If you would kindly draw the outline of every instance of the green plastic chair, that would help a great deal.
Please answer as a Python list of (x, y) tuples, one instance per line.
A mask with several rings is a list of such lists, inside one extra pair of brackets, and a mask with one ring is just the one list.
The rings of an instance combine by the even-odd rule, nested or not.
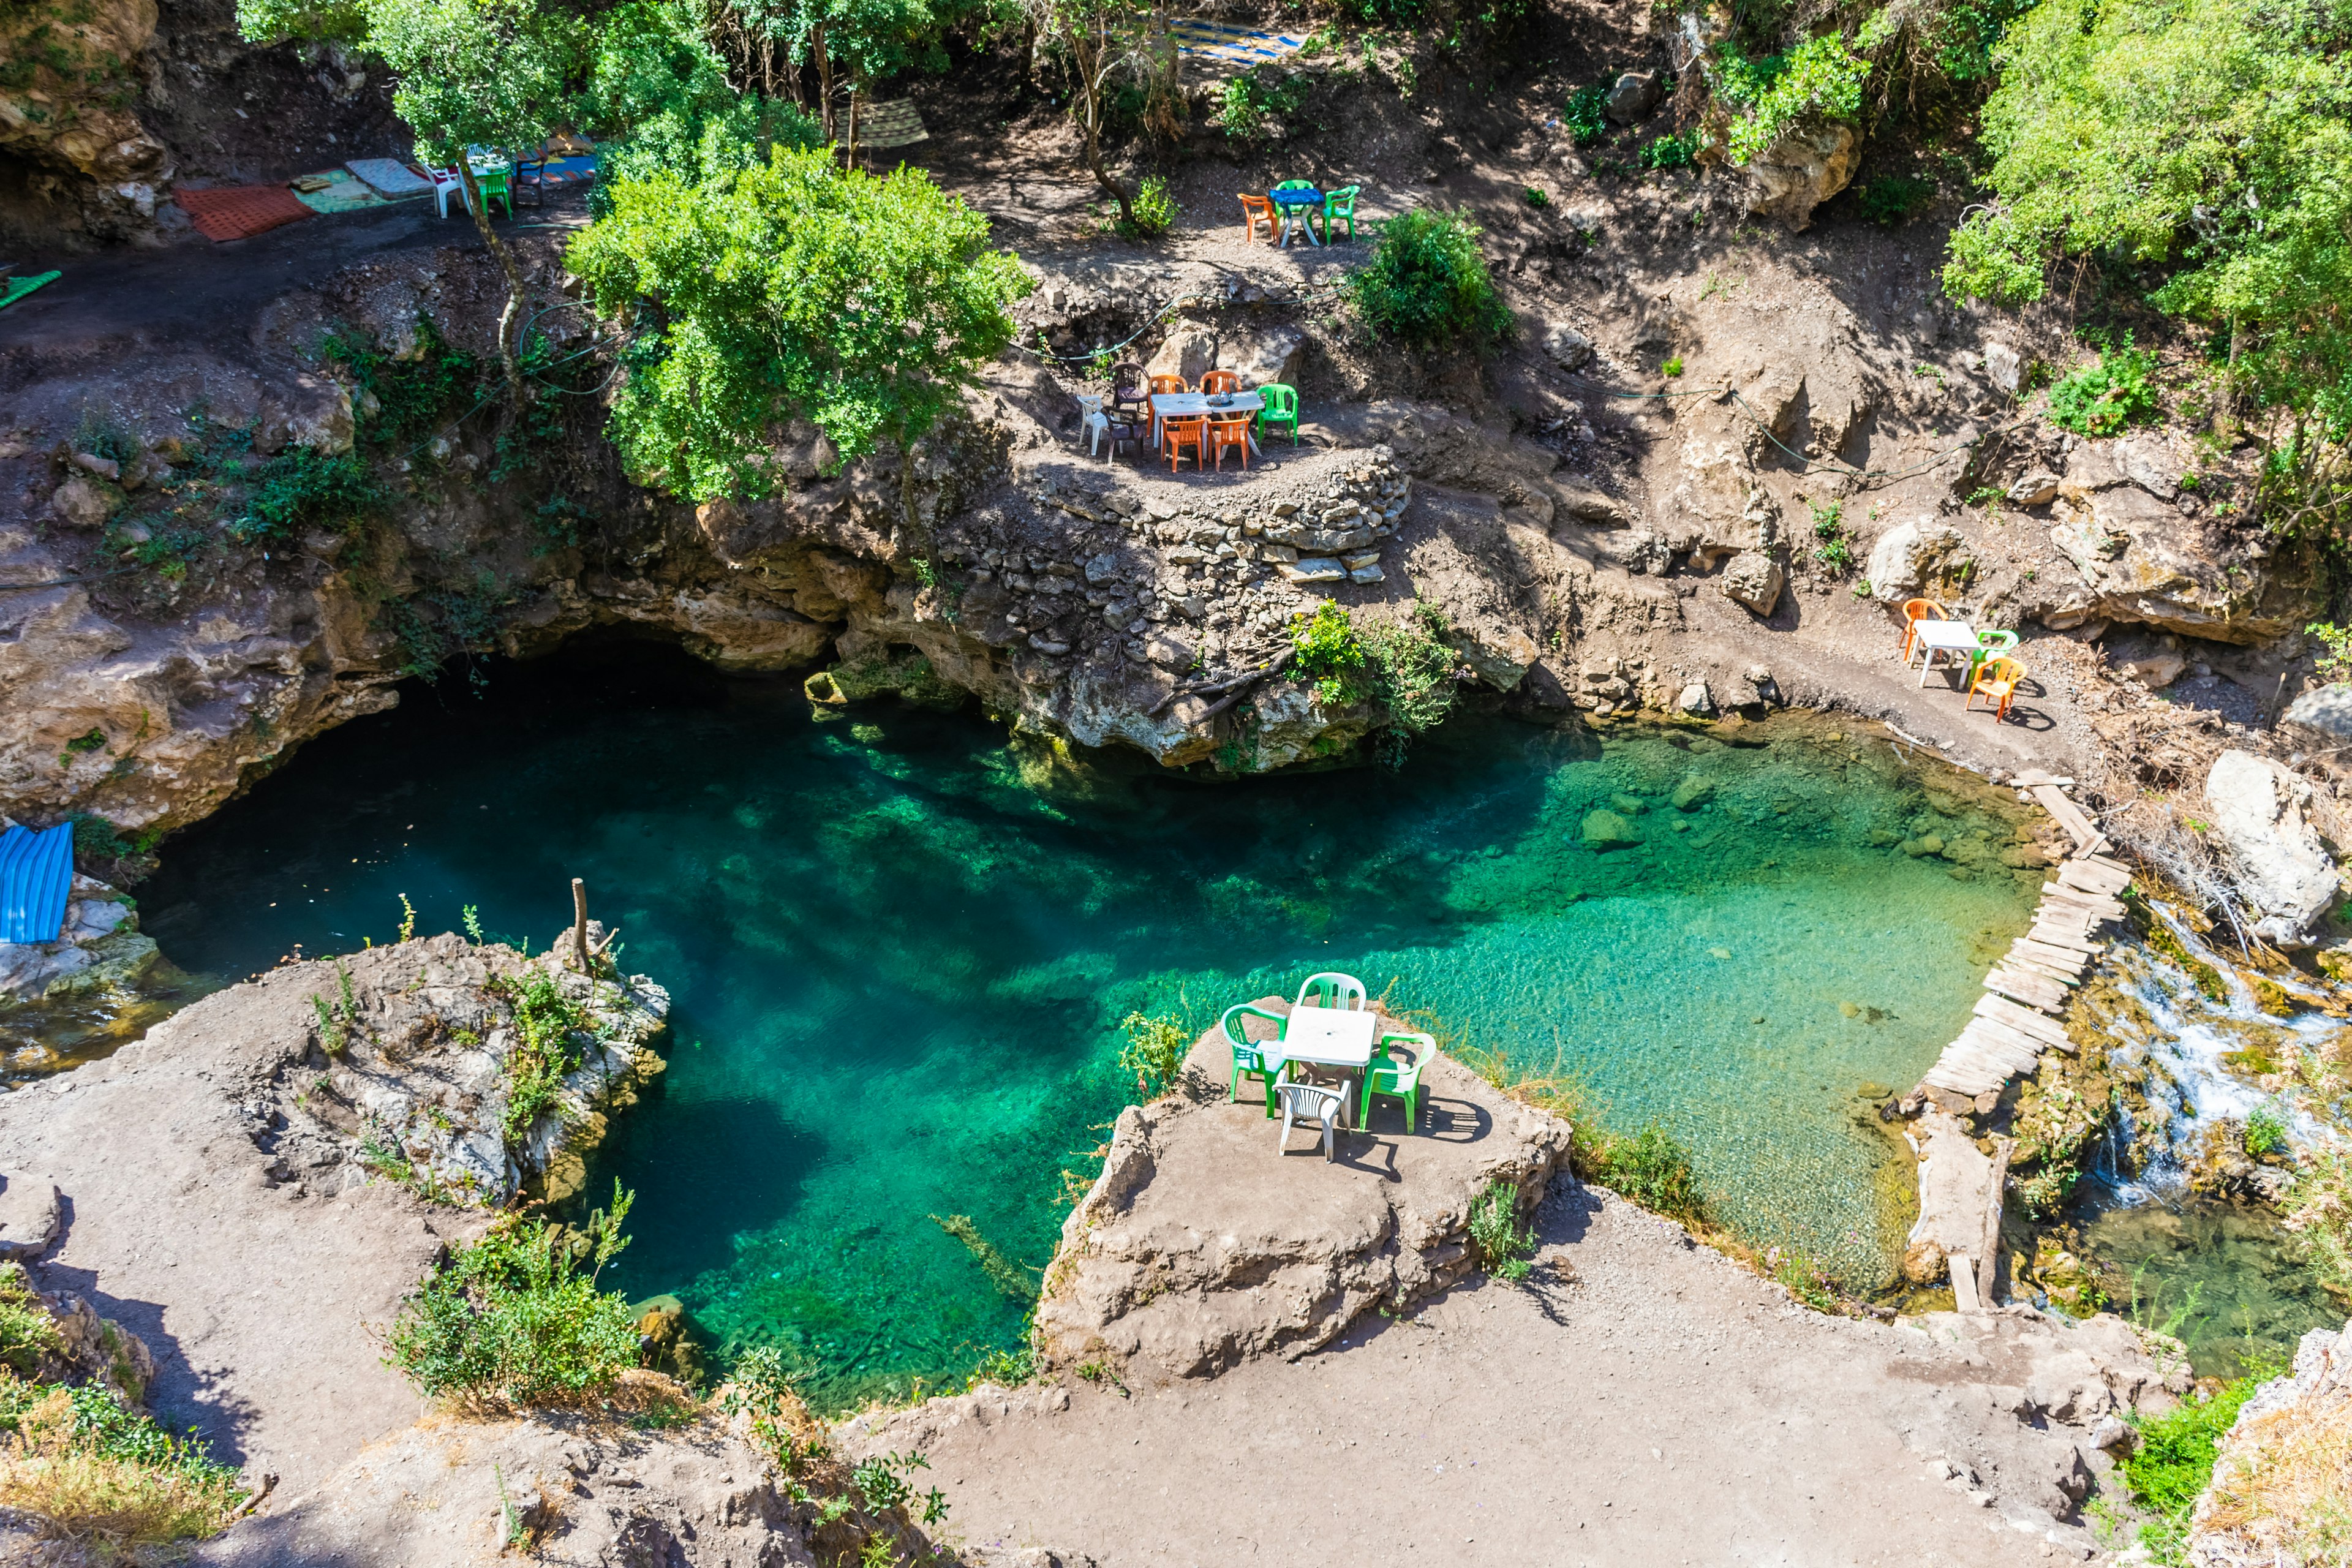
[(1978, 647), (1970, 656), (1969, 677), (1972, 679), (1976, 671), (1990, 658), (2002, 656), (2014, 652), (2020, 639), (2016, 631), (1989, 630), (1978, 632)]
[[(1425, 1034), (1385, 1035), (1376, 1044), (1372, 1058), (1364, 1076), (1358, 1129), (1368, 1130), (1373, 1097), (1377, 1094), (1402, 1100), (1404, 1103), (1408, 1133), (1417, 1131), (1424, 1094), (1420, 1080), (1422, 1072), (1435, 1052), (1434, 1037)], [(1391, 1045), (1409, 1045), (1416, 1047), (1409, 1062), (1402, 1067), (1387, 1053)]]
[(1353, 225), (1354, 207), (1360, 187), (1352, 185), (1327, 193), (1323, 208), (1323, 237), (1327, 245), (1332, 242), (1334, 222), (1340, 219), (1346, 222), (1350, 242), (1355, 237)]
[(1252, 1016), (1276, 1024), (1277, 1041), (1286, 1016), (1247, 1002), (1228, 1009), (1221, 1020), (1221, 1026), (1233, 1050), (1234, 1061), (1230, 1101), (1237, 1104), (1239, 1085), (1244, 1077), (1255, 1077), (1265, 1080), (1265, 1103), (1269, 1120), (1275, 1113), (1275, 1087), (1282, 1076), (1282, 1068), (1269, 1066), (1259, 1047), (1264, 1042), (1253, 1042), (1246, 1037), (1245, 1027), (1236, 1028), (1235, 1018)]
[(1269, 384), (1255, 389), (1264, 400), (1265, 405), (1257, 416), (1261, 430), (1270, 426), (1287, 426), (1294, 447), (1298, 444), (1298, 421), (1297, 395), (1296, 389), (1285, 384)]
[(1303, 984), (1296, 1003), (1297, 1006), (1321, 1006), (1361, 1010), (1369, 994), (1363, 981), (1334, 971), (1313, 974)]
[(515, 216), (514, 203), (510, 184), (510, 171), (490, 174), (476, 174), (473, 179), (487, 210), (493, 202), (504, 200), (509, 218)]

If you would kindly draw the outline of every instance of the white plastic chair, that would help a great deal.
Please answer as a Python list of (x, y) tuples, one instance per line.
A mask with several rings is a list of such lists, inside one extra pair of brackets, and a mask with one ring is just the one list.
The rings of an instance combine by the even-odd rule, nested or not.
[(1286, 1153), (1288, 1138), (1295, 1119), (1311, 1120), (1320, 1124), (1325, 1158), (1328, 1163), (1336, 1158), (1336, 1135), (1339, 1118), (1346, 1103), (1347, 1095), (1340, 1090), (1301, 1082), (1284, 1082), (1275, 1086), (1283, 1113), (1278, 1152)]
[(1097, 395), (1079, 395), (1075, 397), (1084, 413), (1083, 426), (1087, 437), (1090, 457), (1098, 456), (1101, 440), (1109, 435), (1109, 421), (1103, 408), (1103, 399)]
[(462, 205), (470, 212), (470, 206), (466, 200), (462, 181), (456, 170), (426, 166), (425, 173), (433, 184), (438, 217), (444, 219), (447, 217), (447, 200), (453, 191), (458, 195)]

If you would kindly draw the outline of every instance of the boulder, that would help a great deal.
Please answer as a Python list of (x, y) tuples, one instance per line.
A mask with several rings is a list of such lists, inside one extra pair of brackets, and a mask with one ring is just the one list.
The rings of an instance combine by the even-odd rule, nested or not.
[(1631, 126), (1649, 115), (1662, 100), (1663, 90), (1655, 72), (1627, 72), (1619, 78), (1609, 91), (1604, 105), (1604, 114), (1615, 124)]
[(1034, 1340), (1041, 1365), (1058, 1370), (1097, 1360), (1122, 1367), (1129, 1382), (1206, 1376), (1262, 1355), (1295, 1357), (1328, 1343), (1375, 1306), (1393, 1314), (1458, 1280), (1475, 1265), (1465, 1226), (1472, 1202), (1496, 1182), (1506, 1184), (1529, 1207), (1565, 1164), (1570, 1129), (1559, 1119), (1513, 1101), (1442, 1053), (1424, 1067), (1423, 1136), (1404, 1136), (1394, 1102), (1378, 1104), (1369, 1131), (1342, 1133), (1353, 1159), (1328, 1163), (1296, 1132), (1286, 1159), (1274, 1153), (1275, 1132), (1259, 1105), (1225, 1101), (1233, 1058), (1220, 1030), (1210, 1030), (1194, 1045), (1178, 1092), (1120, 1112), (1100, 1175), (1068, 1217), (1036, 1311)]
[(2025, 367), (2023, 357), (2014, 346), (2003, 341), (1995, 340), (1987, 343), (1984, 352), (1986, 375), (1994, 386), (2007, 395), (2015, 397), (2022, 387)]
[(1765, 553), (1749, 552), (1735, 556), (1725, 568), (1720, 583), (1725, 595), (1759, 617), (1769, 617), (1778, 604), (1785, 584), (1785, 574), (1780, 563)]
[(1582, 843), (1588, 847), (1601, 850), (1635, 846), (1643, 841), (1642, 836), (1627, 815), (1612, 809), (1599, 809), (1587, 814), (1582, 821), (1580, 836)]
[(1484, 683), (1502, 691), (1516, 689), (1540, 655), (1540, 649), (1525, 632), (1503, 623), (1480, 617), (1468, 617), (1455, 625), (1452, 640), (1458, 653)]
[(1898, 524), (1883, 533), (1874, 546), (1865, 569), (1865, 578), (1874, 596), (1883, 603), (1892, 603), (1916, 595), (1932, 571), (1962, 544), (1961, 536), (1953, 529), (1922, 516)]
[(1853, 127), (1832, 123), (1795, 128), (1750, 160), (1747, 166), (1748, 211), (1751, 216), (1779, 219), (1793, 232), (1808, 227), (1814, 208), (1846, 187), (1859, 162), (1860, 138)]
[(1297, 387), (1306, 333), (1297, 327), (1282, 326), (1261, 329), (1229, 330), (1219, 338), (1214, 355), (1214, 365), (1237, 372), (1244, 387), (1278, 384)]
[(1591, 338), (1564, 323), (1553, 323), (1544, 331), (1542, 342), (1545, 353), (1555, 363), (1569, 371), (1577, 371), (1592, 360), (1594, 347)]
[(39, 1257), (56, 1241), (62, 1225), (60, 1194), (52, 1182), (18, 1173), (0, 1174), (0, 1258), (27, 1260)]
[(2004, 499), (2012, 506), (2027, 508), (2047, 505), (2059, 495), (2059, 478), (2044, 469), (2035, 468), (2021, 476), (2005, 493)]
[(2317, 923), (2338, 893), (2336, 866), (2307, 817), (2312, 784), (2273, 760), (2233, 749), (2214, 760), (2204, 788), (2214, 827), (2231, 854), (2238, 889), (2258, 915), (2252, 933), (2278, 947), (2311, 946)]
[(2059, 489), (2062, 500), (2074, 502), (2049, 537), (2080, 574), (2085, 593), (2066, 605), (2070, 625), (2095, 618), (2148, 625), (2186, 636), (2244, 645), (2265, 641), (2299, 628), (2320, 613), (2311, 573), (2273, 571), (2268, 560), (2220, 560), (2200, 523), (2137, 485), (2125, 482), (2111, 458), (2078, 464), (2071, 460)]
[(355, 428), (350, 389), (330, 378), (303, 374), (265, 398), (254, 443), (255, 450), (274, 455), (289, 447), (306, 447), (324, 456), (338, 456), (352, 450)]
[(2284, 713), (2283, 720), (2286, 723), (2339, 742), (2352, 742), (2352, 686), (2336, 684), (2309, 690), (2298, 696)]
[(1685, 685), (1678, 695), (1676, 706), (1680, 711), (1694, 715), (1702, 716), (1714, 712), (1716, 705), (1709, 685), (1704, 680), (1696, 680)]
[(1180, 375), (1190, 384), (1197, 384), (1199, 375), (1217, 364), (1217, 340), (1206, 328), (1183, 323), (1171, 331), (1144, 365), (1147, 375)]
[(51, 495), (51, 507), (58, 519), (68, 526), (80, 528), (95, 528), (103, 524), (117, 503), (117, 496), (110, 489), (80, 473), (77, 473), (67, 479)]
[(1679, 811), (1688, 812), (1699, 809), (1712, 799), (1717, 786), (1713, 781), (1697, 774), (1687, 774), (1677, 781), (1669, 796), (1670, 804)]
[(2161, 689), (2178, 679), (2187, 668), (2187, 660), (2178, 653), (2161, 651), (2118, 663), (2117, 672), (2152, 689)]

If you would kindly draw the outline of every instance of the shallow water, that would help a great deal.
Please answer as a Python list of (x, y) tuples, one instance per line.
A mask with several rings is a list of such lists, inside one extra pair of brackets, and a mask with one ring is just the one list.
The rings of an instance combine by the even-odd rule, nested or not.
[(2083, 1228), (2085, 1240), (2105, 1264), (2111, 1310), (2182, 1339), (2198, 1375), (2234, 1378), (2246, 1371), (2289, 1363), (2301, 1335), (2312, 1328), (2341, 1328), (2345, 1312), (2328, 1298), (2274, 1215), (2241, 1205), (2198, 1200), (2179, 1193), (2104, 1211)]
[[(1619, 1127), (1656, 1119), (1687, 1143), (1724, 1218), (1755, 1240), (1796, 1246), (1865, 1288), (1885, 1278), (1907, 1221), (1881, 1199), (1890, 1152), (1860, 1091), (1909, 1086), (1965, 1020), (1985, 968), (2023, 924), (2036, 875), (2005, 868), (2016, 806), (1940, 765), (1927, 779), (1886, 742), (1801, 717), (1714, 732), (1651, 728), (1612, 739), (1470, 718), (1425, 741), (1401, 772), (1344, 772), (1214, 785), (1130, 768), (1075, 770), (978, 719), (880, 707), (819, 722), (790, 681), (728, 680), (661, 649), (622, 646), (496, 671), (479, 700), (447, 683), (310, 743), (295, 764), (166, 847), (163, 870), (142, 890), (151, 930), (181, 964), (232, 976), (394, 936), (405, 892), (426, 931), (452, 928), (470, 903), (489, 931), (547, 940), (569, 921), (568, 878), (585, 877), (594, 914), (622, 927), (625, 963), (671, 987), (677, 1007), (663, 1091), (617, 1121), (596, 1173), (638, 1190), (634, 1244), (614, 1268), (633, 1295), (675, 1290), (721, 1339), (788, 1344), (822, 1392), (961, 1372), (985, 1348), (1017, 1344), (1031, 1289), (1004, 1292), (932, 1217), (961, 1215), (1032, 1279), (1052, 1254), (1064, 1170), (1083, 1173), (1123, 1099), (1118, 1022), (1131, 1010), (1180, 1013), (1201, 1028), (1224, 1005), (1337, 967), (1528, 1069), (1573, 1075)], [(1603, 853), (1580, 841), (1591, 810), (1624, 815), (1643, 841)], [(1685, 778), (1715, 788), (1688, 812), (1667, 798)], [(1905, 852), (1932, 831), (1960, 861)]]

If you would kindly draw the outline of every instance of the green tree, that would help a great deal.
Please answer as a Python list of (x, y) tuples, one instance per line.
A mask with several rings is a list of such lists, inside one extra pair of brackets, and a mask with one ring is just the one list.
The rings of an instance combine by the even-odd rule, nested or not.
[(698, 9), (684, 0), (629, 0), (599, 18), (590, 50), (588, 96), (599, 135), (605, 138), (601, 167), (608, 183), (667, 169), (692, 184), (721, 167), (740, 168), (763, 162), (774, 143), (804, 148), (822, 144), (818, 129), (801, 110), (787, 103), (735, 89), (724, 62), (708, 41)]
[(572, 242), (568, 265), (587, 282), (598, 310), (635, 331), (609, 426), (629, 468), (644, 481), (696, 501), (765, 497), (782, 487), (769, 458), (776, 429), (797, 416), (812, 421), (846, 463), (889, 441), (898, 447), (909, 529), (925, 537), (914, 508), (913, 446), (938, 420), (973, 366), (1003, 352), (1015, 330), (1006, 307), (1032, 286), (1012, 255), (988, 247), (986, 220), (912, 170), (877, 177), (835, 168), (827, 153), (777, 146), (762, 166), (717, 172), (692, 184), (665, 171), (615, 184), (611, 212)]
[(2046, 0), (2011, 26), (1996, 52), (2002, 77), (1983, 114), (1994, 202), (1973, 212), (1954, 234), (1944, 281), (1950, 294), (2018, 305), (2042, 298), (2052, 264), (2066, 258), (2110, 258), (2160, 268), (2166, 277), (2149, 298), (2159, 309), (2217, 327), (2228, 346), (2216, 421), (2226, 425), (2246, 393), (2279, 417), (2269, 480), (2273, 526), (2289, 527), (2315, 513), (2339, 518), (2344, 502), (2342, 446), (2352, 416), (2352, 4), (2330, 0)]
[(520, 395), (520, 379), (515, 342), (525, 289), (516, 260), (491, 226), (489, 214), (467, 157), (467, 146), (535, 147), (576, 114), (577, 106), (565, 83), (583, 52), (584, 34), (577, 22), (525, 0), (361, 0), (367, 21), (366, 46), (383, 58), (394, 75), (394, 110), (415, 132), (419, 157), (459, 171), (478, 231), (507, 280), (509, 293), (499, 321), (498, 347), (508, 386)]
[(1511, 317), (1494, 286), (1477, 241), (1481, 231), (1466, 214), (1415, 209), (1382, 224), (1370, 262), (1349, 281), (1357, 308), (1378, 334), (1424, 346), (1459, 340), (1489, 343), (1509, 331)]
[(1151, 83), (1155, 102), (1172, 96), (1176, 56), (1164, 15), (1144, 0), (1019, 0), (1027, 11), (1035, 35), (1063, 53), (1072, 89), (1072, 110), (1080, 126), (1082, 161), (1101, 189), (1118, 203), (1122, 231), (1135, 230), (1134, 192), (1109, 174), (1103, 159), (1102, 142), (1112, 90), (1124, 79)]

